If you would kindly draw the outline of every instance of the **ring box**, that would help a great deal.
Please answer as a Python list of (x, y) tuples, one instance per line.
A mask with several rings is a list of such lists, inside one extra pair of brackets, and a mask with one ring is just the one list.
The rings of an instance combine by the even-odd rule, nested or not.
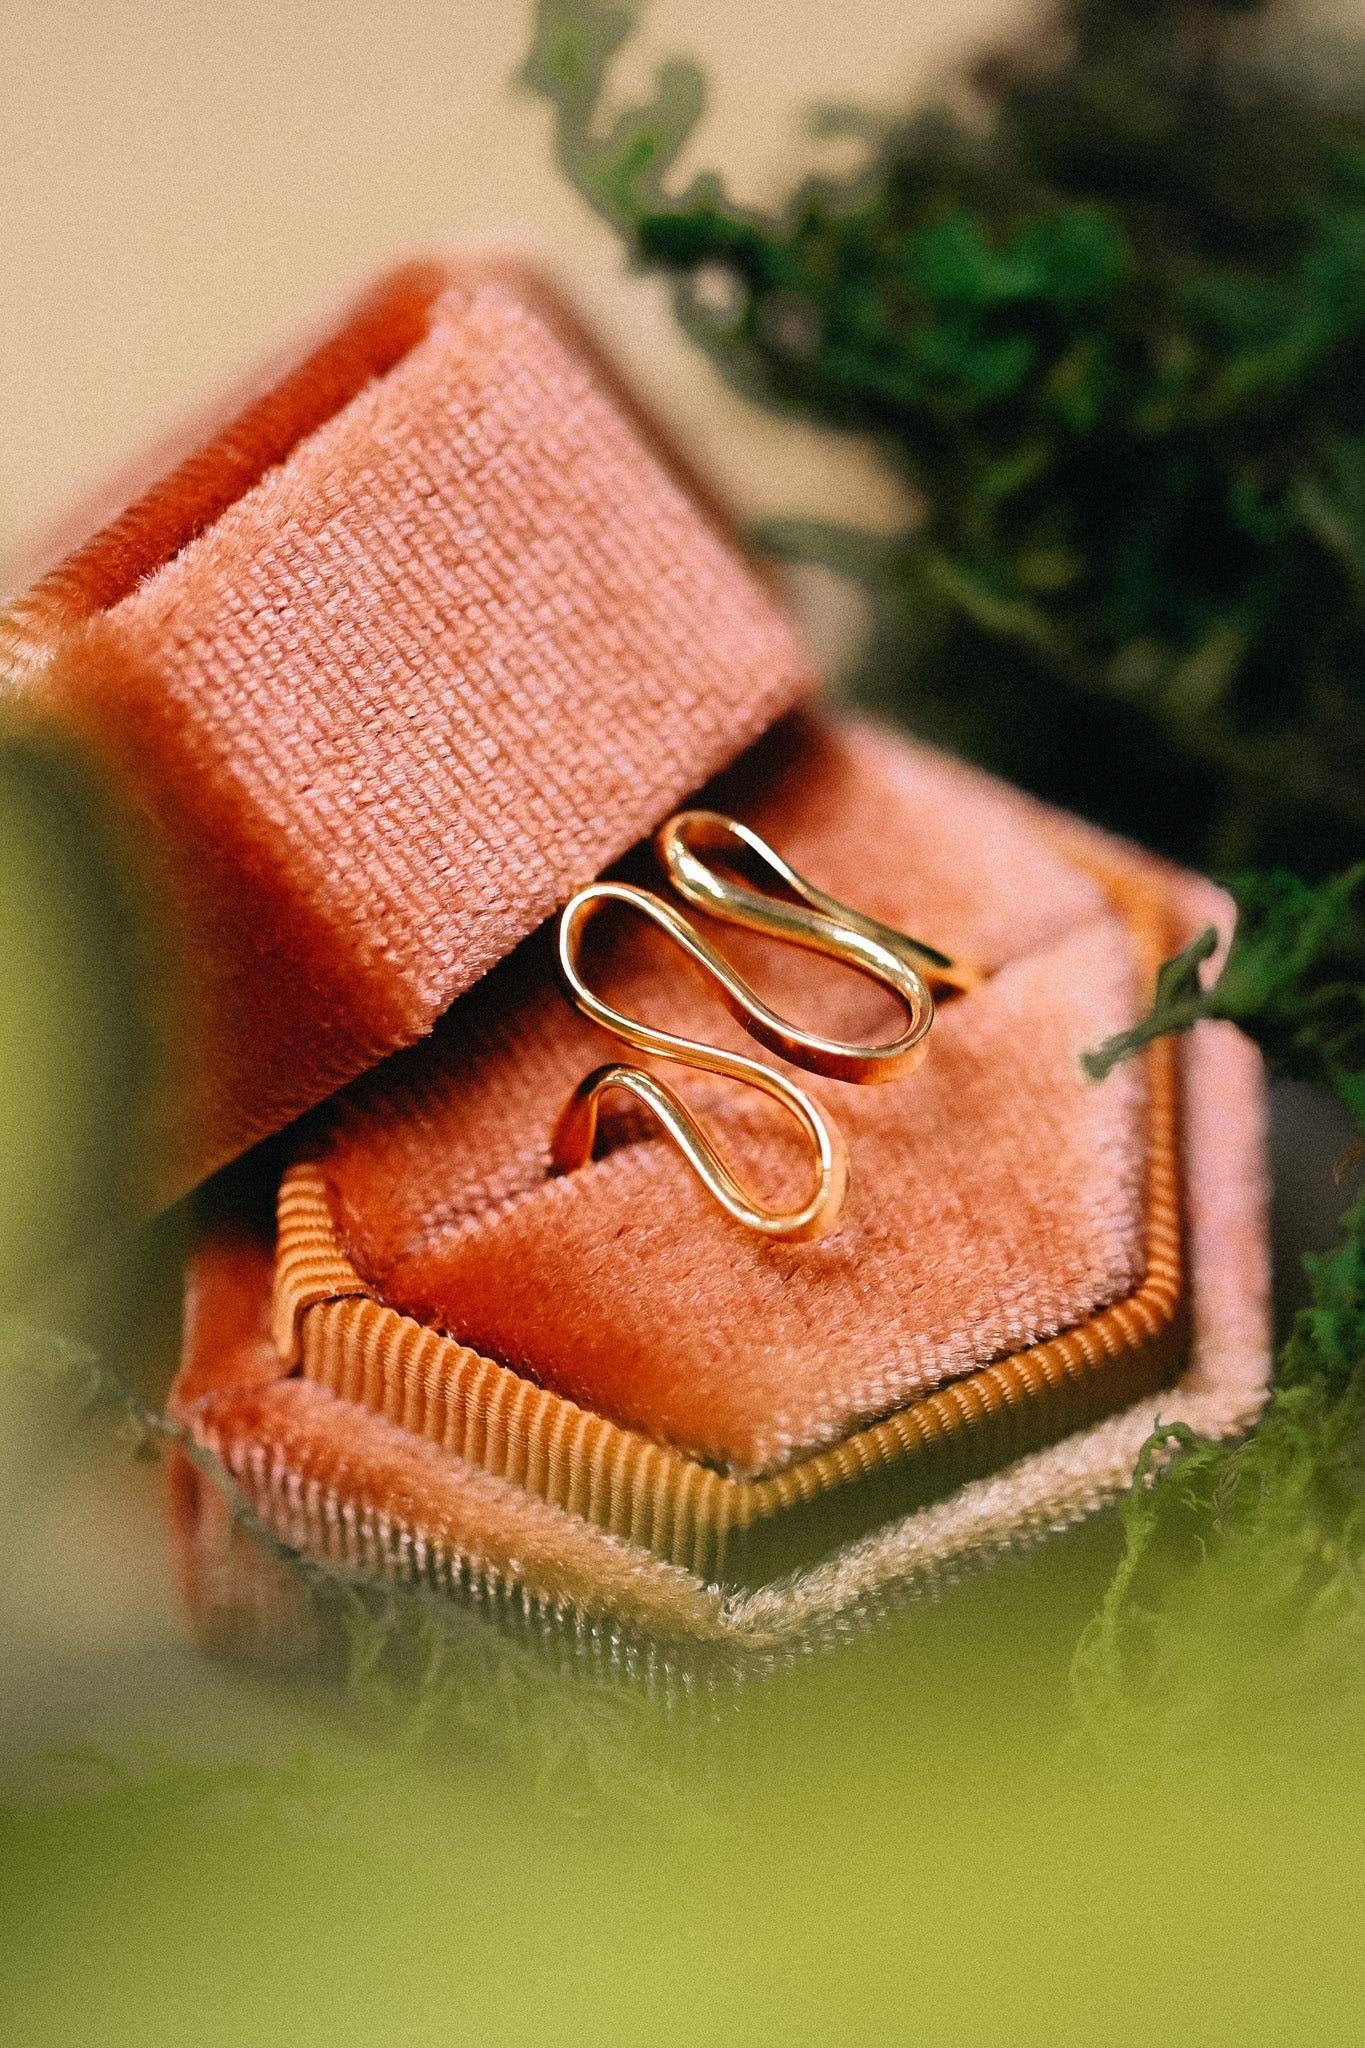
[[(22, 712), (80, 745), (107, 775), (168, 937), (164, 1003), (177, 1052), (160, 1108), (159, 1193), (175, 1194), (261, 1138), (287, 1131), (274, 1244), (231, 1217), (208, 1233), (193, 1263), (174, 1413), (285, 1541), (353, 1569), (483, 1588), (649, 1632), (771, 1648), (931, 1569), (1071, 1523), (1120, 1491), (1156, 1415), (1227, 1435), (1255, 1416), (1268, 1374), (1261, 1080), (1255, 1052), (1229, 1028), (1207, 1025), (1090, 1084), (1078, 1055), (1142, 1013), (1159, 963), (1229, 906), (1210, 886), (904, 738), (801, 708), (813, 684), (803, 652), (706, 491), (553, 292), (515, 265), (415, 265), (383, 283), (289, 371), (11, 609), (6, 628)], [(609, 869), (648, 882), (647, 834), (697, 794), (757, 827), (815, 885), (986, 970), (981, 985), (941, 1006), (923, 1067), (887, 1089), (811, 1084), (848, 1136), (854, 1188), (836, 1230), (812, 1245), (760, 1241), (723, 1216), (649, 1125), (618, 1116), (591, 1165), (554, 1177), (548, 1139), (558, 1108), (607, 1043), (555, 990), (547, 925), (575, 888)], [(773, 1006), (830, 1035), (875, 1038), (881, 994), (808, 956), (727, 931), (719, 943)], [(598, 977), (627, 1009), (715, 1043), (746, 1043), (645, 931), (613, 932)], [(748, 1185), (798, 1185), (802, 1161), (768, 1107), (699, 1081), (689, 1095)], [(201, 1472), (181, 1464), (172, 1481), (187, 1587), (212, 1634), (223, 1517)]]

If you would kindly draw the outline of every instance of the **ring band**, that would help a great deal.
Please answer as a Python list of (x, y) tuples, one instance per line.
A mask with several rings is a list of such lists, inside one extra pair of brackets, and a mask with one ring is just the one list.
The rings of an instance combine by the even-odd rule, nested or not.
[[(550, 1144), (555, 1171), (574, 1171), (592, 1157), (601, 1096), (613, 1087), (630, 1093), (651, 1110), (721, 1206), (746, 1228), (772, 1238), (808, 1240), (832, 1228), (848, 1191), (849, 1165), (842, 1134), (800, 1087), (756, 1060), (652, 1027), (610, 1006), (587, 985), (578, 962), (586, 923), (608, 902), (629, 906), (655, 923), (714, 986), (730, 1012), (759, 1044), (797, 1067), (852, 1084), (883, 1083), (905, 1075), (922, 1059), (934, 1017), (933, 987), (965, 992), (982, 980), (980, 973), (815, 889), (751, 829), (714, 811), (690, 810), (669, 818), (656, 834), (656, 851), (670, 881), (684, 901), (710, 916), (831, 957), (875, 979), (898, 997), (906, 1012), (905, 1028), (895, 1039), (869, 1047), (804, 1031), (768, 1007), (688, 919), (657, 895), (628, 883), (596, 882), (576, 892), (560, 916), (557, 946), (558, 969), (566, 993), (581, 1013), (634, 1050), (755, 1086), (787, 1109), (812, 1141), (817, 1167), (814, 1189), (801, 1209), (777, 1212), (747, 1195), (674, 1090), (643, 1068), (621, 1063), (602, 1066), (584, 1078), (560, 1116)], [(757, 861), (788, 895), (780, 898), (719, 873), (702, 858), (703, 852)]]
[(642, 1068), (620, 1064), (601, 1066), (580, 1083), (560, 1117), (550, 1145), (556, 1171), (567, 1172), (586, 1164), (592, 1155), (600, 1098), (609, 1088), (624, 1088), (652, 1110), (719, 1204), (743, 1226), (766, 1236), (798, 1241), (821, 1235), (833, 1226), (843, 1205), (850, 1177), (844, 1137), (796, 1084), (753, 1059), (648, 1026), (607, 1005), (583, 981), (577, 962), (582, 934), (589, 920), (606, 902), (626, 903), (656, 923), (720, 989), (729, 1009), (757, 1036), (756, 1023), (772, 1016), (685, 918), (652, 893), (622, 883), (596, 883), (576, 893), (562, 914), (558, 933), (558, 965), (568, 993), (581, 1012), (634, 1049), (754, 1086), (788, 1109), (812, 1141), (818, 1165), (814, 1190), (800, 1209), (785, 1212), (767, 1208), (746, 1194), (674, 1090)]
[[(656, 832), (655, 849), (675, 891), (692, 906), (716, 918), (833, 955), (881, 979), (888, 961), (896, 962), (942, 992), (967, 993), (984, 979), (981, 971), (856, 910), (812, 885), (750, 827), (714, 811), (696, 809), (675, 813)], [(799, 901), (793, 904), (720, 876), (700, 858), (702, 850), (751, 856)]]

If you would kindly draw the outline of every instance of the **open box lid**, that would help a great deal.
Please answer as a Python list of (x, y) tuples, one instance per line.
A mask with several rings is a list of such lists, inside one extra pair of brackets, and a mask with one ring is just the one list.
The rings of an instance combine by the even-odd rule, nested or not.
[(412, 265), (380, 283), (309, 353), (12, 606), (4, 622), (7, 710), (57, 732), (108, 775), (137, 869), (166, 914), (164, 1001), (174, 1070), (158, 1115), (152, 1199), (166, 1201), (429, 1029), (449, 1003), (813, 686), (809, 659), (693, 478), (553, 293), (518, 266), (482, 262)]

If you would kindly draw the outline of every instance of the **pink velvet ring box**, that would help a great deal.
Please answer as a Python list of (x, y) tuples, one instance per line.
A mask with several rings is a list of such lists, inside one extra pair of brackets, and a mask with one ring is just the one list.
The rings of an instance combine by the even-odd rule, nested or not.
[[(1229, 907), (1213, 888), (901, 737), (808, 710), (809, 663), (713, 502), (554, 294), (518, 268), (479, 263), (402, 271), (16, 605), (7, 619), (14, 710), (75, 740), (109, 779), (168, 933), (165, 1007), (177, 1050), (160, 1107), (160, 1189), (168, 1195), (287, 1125), (276, 1241), (220, 1221), (196, 1253), (173, 1412), (285, 1541), (351, 1570), (515, 1588), (526, 1600), (689, 1636), (770, 1644), (928, 1570), (1072, 1522), (1121, 1490), (1157, 1413), (1218, 1435), (1245, 1427), (1263, 1396), (1268, 1358), (1260, 1070), (1250, 1047), (1218, 1026), (1160, 1045), (1095, 1085), (1079, 1055), (1141, 1014), (1159, 962)], [(609, 1117), (590, 1165), (554, 1175), (548, 1137), (570, 1089), (616, 1049), (559, 994), (552, 969), (552, 919), (577, 886), (611, 868), (660, 888), (646, 845), (654, 826), (697, 795), (756, 828), (819, 887), (984, 969), (980, 985), (940, 1007), (923, 1065), (886, 1089), (808, 1083), (848, 1138), (853, 1193), (835, 1230), (812, 1244), (768, 1242), (731, 1222), (647, 1121)], [(716, 941), (773, 1008), (831, 1036), (872, 1039), (887, 1021), (882, 991), (809, 955), (727, 928)], [(738, 1051), (749, 1041), (647, 926), (621, 920), (601, 950), (596, 978), (619, 1008)], [(679, 1084), (747, 1185), (795, 1195), (809, 1166), (789, 1125), (754, 1093), (696, 1075)], [(224, 1520), (202, 1471), (183, 1464), (172, 1479), (188, 1583), (203, 1615)]]

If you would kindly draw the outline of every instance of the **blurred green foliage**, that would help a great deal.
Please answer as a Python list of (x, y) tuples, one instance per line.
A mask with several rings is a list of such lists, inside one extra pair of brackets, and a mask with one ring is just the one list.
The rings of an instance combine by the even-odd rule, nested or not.
[[(1295, 1318), (1265, 1415), (1254, 1435), (1236, 1446), (1202, 1443), (1181, 1425), (1158, 1429), (1139, 1462), (1125, 1517), (1126, 1555), (1078, 1650), (1073, 1676), (1081, 1709), (1107, 1739), (1131, 1740), (1134, 1727), (1177, 1724), (1184, 1739), (1275, 1724), (1287, 1704), (1300, 1731), (1315, 1717), (1355, 1736), (1365, 1715), (1365, 1214), (1364, 1193), (1346, 1210), (1337, 1249), (1307, 1261), (1313, 1299)], [(1202, 1017), (1229, 1019), (1258, 1041), (1272, 1073), (1316, 1082), (1345, 1104), (1363, 1137), (1340, 1167), (1349, 1173), (1365, 1152), (1365, 864), (1313, 887), (1281, 872), (1248, 876), (1233, 884), (1240, 916), (1217, 979), (1203, 986), (1199, 967), (1215, 950), (1211, 929), (1162, 970), (1151, 1015), (1088, 1056), (1085, 1063), (1098, 1078), (1160, 1033), (1188, 1029)]]
[(140, 1136), (154, 1054), (142, 951), (145, 941), (106, 803), (87, 772), (56, 745), (14, 735), (0, 738), (0, 1117), (0, 1311), (26, 1296), (42, 1277), (129, 1218), (140, 1159)]
[(823, 121), (867, 136), (868, 162), (854, 177), (808, 179), (771, 215), (739, 205), (712, 174), (673, 197), (663, 183), (703, 109), (703, 80), (689, 63), (665, 65), (650, 103), (604, 118), (612, 60), (633, 26), (633, 10), (592, 0), (543, 0), (524, 80), (555, 103), (560, 161), (581, 192), (620, 232), (634, 264), (674, 276), (679, 317), (729, 381), (761, 401), (873, 436), (889, 465), (923, 494), (923, 520), (888, 542), (807, 520), (770, 523), (759, 536), (771, 549), (854, 575), (874, 596), (878, 627), (857, 683), (865, 696), (1013, 780), (1203, 867), (1279, 863), (1314, 878), (1365, 853), (1365, 62), (1342, 59), (1329, 106), (1272, 65), (1253, 33), (1259, 0), (1072, 0), (1049, 32), (979, 67), (991, 118), (982, 133), (939, 111), (880, 127), (850, 112)]
[(1358, 1740), (1365, 1727), (1365, 1242), (1364, 1195), (1346, 1213), (1339, 1249), (1310, 1262), (1315, 1301), (1298, 1315), (1265, 1416), (1254, 1434), (1236, 1446), (1201, 1442), (1180, 1424), (1159, 1428), (1143, 1451), (1125, 1514), (1126, 1553), (1098, 1611), (1082, 1637), (1073, 1668), (1073, 1691), (1086, 1724), (1109, 1746), (1158, 1738), (1183, 1750), (1233, 1742), (1303, 1741), (1311, 1730), (1336, 1742)]
[(1214, 983), (1204, 987), (1199, 969), (1216, 951), (1217, 935), (1211, 926), (1160, 970), (1152, 1011), (1146, 1018), (1082, 1059), (1092, 1079), (1103, 1079), (1116, 1063), (1164, 1033), (1188, 1029), (1203, 1017), (1232, 1021), (1257, 1039), (1274, 1073), (1314, 1083), (1336, 1094), (1360, 1126), (1365, 1130), (1365, 867), (1364, 863), (1314, 886), (1284, 872), (1254, 873), (1232, 881), (1239, 914), (1227, 957)]

